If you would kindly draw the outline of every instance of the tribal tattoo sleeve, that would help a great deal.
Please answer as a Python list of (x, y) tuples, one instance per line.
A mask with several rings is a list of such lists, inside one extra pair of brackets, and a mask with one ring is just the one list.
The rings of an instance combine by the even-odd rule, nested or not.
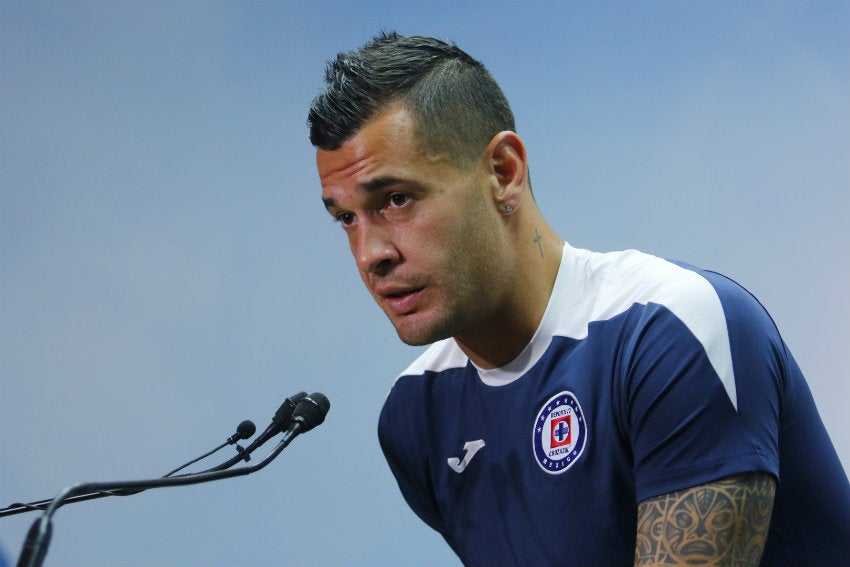
[(665, 494), (638, 504), (637, 535), (635, 553), (635, 567), (645, 567), (667, 565), (694, 565), (724, 567), (758, 567), (769, 528), (776, 483), (771, 475), (763, 473), (749, 473), (731, 477), (689, 489)]

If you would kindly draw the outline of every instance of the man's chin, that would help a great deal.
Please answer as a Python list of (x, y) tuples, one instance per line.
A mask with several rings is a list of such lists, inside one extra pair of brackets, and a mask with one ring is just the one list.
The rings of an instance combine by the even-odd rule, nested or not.
[(446, 331), (431, 323), (424, 321), (417, 321), (415, 316), (408, 316), (399, 320), (391, 319), (395, 329), (401, 341), (410, 346), (421, 346), (428, 345), (451, 336), (451, 333)]
[(405, 333), (396, 328), (397, 334), (402, 342), (410, 346), (423, 346), (431, 344), (446, 337), (434, 336), (430, 334), (414, 333)]

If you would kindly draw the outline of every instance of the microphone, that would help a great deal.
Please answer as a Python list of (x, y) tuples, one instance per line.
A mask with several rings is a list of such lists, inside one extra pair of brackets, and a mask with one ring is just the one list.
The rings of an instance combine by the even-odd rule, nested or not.
[[(293, 412), (299, 402), (307, 397), (307, 392), (301, 391), (285, 399), (272, 418), (272, 422), (263, 433), (246, 448), (239, 451), (239, 454), (217, 466), (201, 472), (210, 472), (228, 469), (241, 461), (249, 462), (251, 453), (273, 436), (287, 429), (291, 425)], [(248, 439), (256, 430), (256, 426), (249, 420), (245, 420), (237, 426), (237, 432), (228, 438), (226, 442), (201, 456), (166, 473), (163, 478), (170, 477), (190, 465), (211, 455), (228, 444), (232, 444), (241, 439)], [(0, 517), (32, 511), (43, 511), (52, 500), (48, 499), (25, 504), (21, 503), (15, 503), (4, 509), (0, 509)], [(135, 494), (135, 492), (126, 493), (99, 491), (91, 494), (70, 496), (66, 499), (66, 503), (72, 503), (114, 495), (124, 495)]]
[[(169, 477), (183, 469), (213, 454), (228, 444), (232, 444), (241, 439), (246, 439), (251, 437), (256, 430), (255, 424), (249, 420), (243, 420), (237, 427), (236, 433), (228, 438), (225, 443), (221, 444), (210, 451), (182, 465), (163, 475), (163, 477)], [(246, 462), (251, 458), (244, 454), (244, 450), (241, 446), (237, 445), (237, 449), (239, 453), (239, 457), (235, 462), (244, 458)]]
[(284, 431), (290, 426), (293, 418), (293, 414), (300, 402), (308, 397), (306, 392), (301, 391), (285, 399), (274, 415), (270, 428), (275, 427), (275, 431), (271, 435)]
[[(236, 433), (228, 438), (226, 442), (219, 445), (213, 449), (165, 474), (163, 478), (169, 477), (183, 469), (215, 453), (227, 445), (232, 444), (241, 439), (248, 439), (255, 433), (256, 427), (252, 421), (244, 420), (237, 427)], [(28, 503), (13, 503), (8, 507), (0, 510), (0, 517), (32, 511), (44, 511), (51, 500), (47, 499)], [(131, 495), (138, 492), (118, 491), (105, 492), (101, 491), (88, 494), (82, 494), (68, 498), (65, 503), (74, 503), (109, 496), (124, 496)], [(243, 459), (247, 461), (250, 457), (243, 456), (244, 450), (237, 446), (240, 452), (231, 465)]]
[(320, 393), (316, 392), (300, 400), (292, 414), (292, 421), (300, 425), (300, 433), (306, 432), (323, 423), (330, 407), (330, 403), (327, 397)]
[(211, 472), (223, 470), (230, 468), (241, 460), (247, 461), (250, 460), (250, 454), (272, 437), (285, 430), (290, 426), (294, 410), (301, 401), (307, 397), (307, 393), (302, 391), (292, 395), (285, 399), (272, 418), (272, 422), (263, 433), (258, 436), (255, 440), (237, 455), (217, 466), (202, 472)]
[(317, 392), (303, 397), (294, 407), (291, 414), (291, 422), (285, 431), (283, 437), (274, 450), (257, 464), (228, 470), (208, 471), (185, 475), (148, 480), (98, 483), (83, 483), (67, 487), (55, 497), (39, 519), (34, 522), (27, 535), (17, 567), (41, 567), (52, 535), (52, 515), (70, 498), (80, 493), (120, 490), (140, 491), (152, 488), (196, 484), (250, 474), (264, 468), (286, 448), (297, 435), (310, 430), (323, 423), (330, 407), (330, 401), (322, 394)]
[(251, 420), (243, 420), (237, 427), (236, 433), (227, 439), (227, 444), (233, 444), (240, 440), (244, 440), (253, 436), (256, 431), (256, 426)]
[[(246, 448), (239, 451), (239, 454), (221, 464), (202, 473), (225, 470), (242, 461), (249, 462), (251, 453), (273, 436), (288, 429), (292, 422), (293, 413), (299, 402), (308, 397), (305, 391), (301, 391), (285, 399), (272, 418), (272, 422), (263, 433)], [(190, 465), (211, 455), (228, 444), (232, 444), (241, 439), (248, 439), (256, 430), (256, 426), (249, 420), (245, 420), (237, 426), (237, 432), (228, 438), (226, 442), (185, 464), (165, 474), (163, 478), (171, 477), (176, 473)], [(0, 510), (0, 517), (34, 511), (44, 511), (51, 500), (47, 499), (28, 503), (15, 503), (6, 508)], [(81, 494), (70, 496), (63, 503), (73, 503), (115, 495), (130, 495), (138, 492), (116, 491), (109, 492), (100, 491), (89, 494)], [(328, 409), (329, 405), (326, 397), (321, 394), (317, 393), (312, 395), (324, 400)], [(177, 477), (184, 477), (188, 475), (184, 474)]]

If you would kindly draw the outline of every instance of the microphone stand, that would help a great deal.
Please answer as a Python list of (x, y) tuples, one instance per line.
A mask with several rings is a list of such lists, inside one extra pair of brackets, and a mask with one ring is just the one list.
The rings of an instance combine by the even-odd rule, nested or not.
[(105, 491), (125, 490), (130, 491), (140, 491), (153, 488), (190, 485), (250, 474), (263, 468), (273, 460), (288, 446), (291, 441), (305, 429), (301, 421), (296, 421), (290, 425), (277, 445), (265, 458), (253, 465), (232, 469), (174, 476), (147, 480), (79, 483), (63, 489), (52, 501), (40, 518), (35, 521), (28, 532), (17, 567), (42, 567), (52, 533), (52, 517), (61, 506), (77, 495), (87, 494), (88, 498), (98, 498)]
[[(102, 490), (70, 496), (64, 500), (63, 505), (96, 499), (111, 496), (127, 496), (137, 494), (145, 489), (137, 489), (135, 490), (116, 490), (108, 491)], [(34, 502), (13, 504), (6, 508), (0, 510), (0, 517), (35, 511), (45, 511), (52, 500), (47, 499)], [(222, 470), (230, 467), (241, 461), (246, 461), (250, 459), (250, 453), (260, 445), (256, 444), (249, 451), (238, 446), (239, 454), (235, 457), (230, 459), (212, 470)], [(162, 478), (172, 477), (174, 473), (214, 453), (229, 444), (223, 443), (214, 449), (176, 469), (166, 474)]]
[[(286, 399), (276, 412), (272, 422), (263, 433), (246, 448), (237, 445), (238, 455), (215, 467), (202, 472), (210, 472), (230, 468), (241, 461), (248, 462), (253, 451), (263, 444), (273, 436), (287, 428), (298, 402), (308, 397), (306, 392), (299, 392)], [(0, 517), (35, 511), (45, 511), (51, 502), (51, 498), (28, 503), (15, 503), (5, 508), (0, 510)], [(127, 496), (139, 493), (142, 489), (137, 490), (101, 491), (84, 494), (79, 494), (67, 498), (64, 503), (68, 504), (111, 496)], [(236, 434), (216, 448), (169, 472), (163, 477), (170, 477), (175, 473), (184, 468), (211, 455), (227, 445), (235, 442)], [(237, 434), (244, 433), (241, 429), (246, 423), (250, 423), (250, 433), (241, 437), (245, 439), (254, 434), (254, 424), (248, 420), (244, 420), (237, 429)]]

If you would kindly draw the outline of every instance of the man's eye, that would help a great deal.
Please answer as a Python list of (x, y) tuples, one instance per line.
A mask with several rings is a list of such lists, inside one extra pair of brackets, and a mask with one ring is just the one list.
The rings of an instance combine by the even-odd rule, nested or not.
[(343, 225), (351, 225), (354, 220), (354, 215), (351, 213), (340, 213), (334, 218)]
[(396, 207), (401, 207), (405, 205), (410, 199), (407, 195), (399, 193), (394, 193), (388, 198), (391, 204)]

